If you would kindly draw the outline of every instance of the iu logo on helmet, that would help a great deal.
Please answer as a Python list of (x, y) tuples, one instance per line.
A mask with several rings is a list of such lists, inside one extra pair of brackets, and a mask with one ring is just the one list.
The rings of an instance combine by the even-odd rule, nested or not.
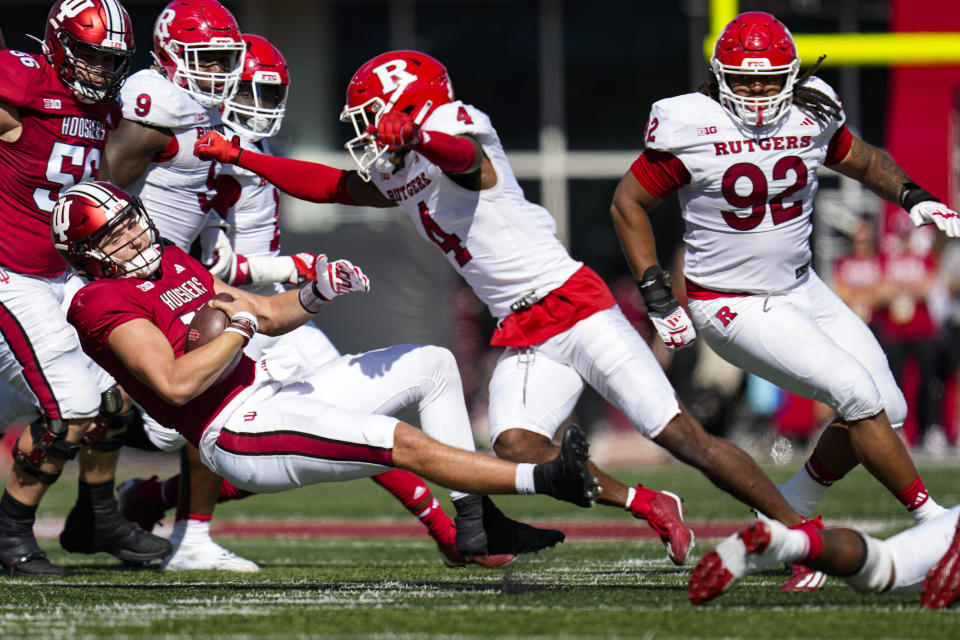
[(60, 6), (60, 10), (56, 16), (56, 20), (62, 23), (65, 18), (75, 18), (79, 13), (85, 9), (94, 7), (94, 3), (93, 0), (65, 0)]

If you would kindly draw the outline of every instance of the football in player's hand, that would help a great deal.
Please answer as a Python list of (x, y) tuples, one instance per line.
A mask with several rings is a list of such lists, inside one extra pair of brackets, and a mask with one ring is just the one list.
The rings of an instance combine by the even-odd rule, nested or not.
[[(229, 317), (223, 311), (213, 308), (205, 303), (195, 313), (187, 329), (185, 345), (185, 352), (189, 352), (206, 344), (222, 333), (229, 323)], [(235, 357), (214, 383), (218, 383), (229, 375), (239, 362), (243, 352), (238, 350)], [(221, 293), (213, 297), (230, 303), (234, 298), (228, 294)]]

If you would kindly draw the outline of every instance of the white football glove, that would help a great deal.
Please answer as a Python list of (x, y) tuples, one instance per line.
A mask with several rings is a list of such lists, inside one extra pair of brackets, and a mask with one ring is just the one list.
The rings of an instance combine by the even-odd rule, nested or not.
[(370, 288), (369, 279), (359, 267), (355, 266), (348, 260), (337, 260), (329, 263), (326, 254), (317, 255), (315, 266), (316, 280), (314, 285), (318, 293), (326, 300), (330, 300), (340, 295), (355, 292), (367, 292)]
[(917, 227), (927, 224), (933, 223), (949, 237), (960, 237), (960, 216), (954, 211), (941, 203), (931, 200), (927, 200), (915, 204), (909, 211), (910, 220)]
[(696, 331), (692, 322), (683, 307), (679, 306), (674, 310), (666, 315), (654, 312), (648, 312), (650, 318), (660, 337), (670, 351), (680, 350), (691, 345), (696, 338)]

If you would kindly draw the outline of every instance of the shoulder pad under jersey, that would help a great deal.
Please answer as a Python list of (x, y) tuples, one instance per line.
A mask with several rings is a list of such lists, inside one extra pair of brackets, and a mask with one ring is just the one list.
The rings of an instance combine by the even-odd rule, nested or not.
[(496, 133), (488, 116), (477, 108), (459, 101), (455, 101), (440, 106), (435, 109), (421, 126), (425, 130), (437, 131), (451, 135), (471, 135), (475, 137), (482, 143), (490, 137), (496, 138)]
[(652, 106), (644, 133), (644, 143), (647, 148), (674, 153), (697, 143), (699, 130), (719, 118), (724, 118), (723, 108), (715, 101), (702, 93), (690, 93), (657, 101)]
[(159, 73), (151, 69), (144, 69), (130, 76), (123, 85), (121, 92), (121, 99), (124, 118), (133, 121), (149, 125), (176, 129), (205, 123), (209, 120), (206, 110), (185, 92), (181, 90)]

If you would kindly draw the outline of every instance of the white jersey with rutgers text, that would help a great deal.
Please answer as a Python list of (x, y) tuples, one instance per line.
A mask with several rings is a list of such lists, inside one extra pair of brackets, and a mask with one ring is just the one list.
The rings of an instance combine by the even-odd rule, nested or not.
[(186, 93), (155, 70), (146, 69), (133, 74), (124, 84), (121, 93), (124, 118), (145, 125), (169, 130), (175, 135), (169, 145), (148, 166), (141, 177), (126, 189), (131, 193), (139, 196), (163, 236), (187, 251), (203, 226), (207, 215), (202, 205), (213, 195), (212, 186), (218, 167), (217, 163), (200, 160), (193, 155), (193, 147), (197, 139), (212, 129), (223, 130), (218, 109), (205, 109)]
[[(820, 120), (794, 105), (780, 122), (758, 129), (742, 125), (724, 107), (704, 94), (694, 93), (661, 100), (653, 104), (647, 128), (646, 148), (670, 153), (680, 160), (690, 175), (690, 182), (678, 190), (685, 223), (685, 275), (699, 286), (721, 291), (764, 293), (790, 289), (810, 264), (811, 213), (818, 184), (817, 169), (824, 164), (830, 140), (845, 121), (843, 115)], [(815, 76), (805, 83), (841, 104), (832, 88)]]
[(381, 192), (406, 210), (421, 235), (438, 246), (497, 319), (511, 314), (510, 305), (532, 291), (540, 297), (564, 283), (583, 265), (572, 259), (556, 236), (556, 223), (547, 210), (526, 200), (488, 116), (474, 107), (457, 101), (437, 107), (421, 127), (426, 131), (437, 131), (452, 135), (471, 135), (479, 142), (497, 174), (497, 184), (488, 190), (473, 191), (456, 184), (441, 169), (412, 150), (406, 157), (404, 166), (392, 171), (383, 161), (371, 170), (372, 179)]

